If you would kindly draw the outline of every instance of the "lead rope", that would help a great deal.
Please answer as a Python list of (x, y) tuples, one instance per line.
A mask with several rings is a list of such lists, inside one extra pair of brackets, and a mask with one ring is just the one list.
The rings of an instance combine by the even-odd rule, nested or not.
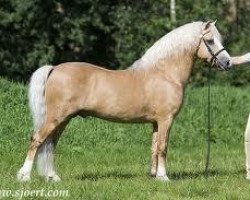
[(207, 123), (207, 139), (206, 137), (207, 145), (207, 152), (206, 156), (205, 171), (204, 173), (206, 178), (208, 177), (209, 173), (210, 156), (211, 148), (211, 67), (209, 64), (208, 75), (208, 82), (207, 99), (207, 103), (208, 101), (207, 108), (207, 116), (208, 114)]

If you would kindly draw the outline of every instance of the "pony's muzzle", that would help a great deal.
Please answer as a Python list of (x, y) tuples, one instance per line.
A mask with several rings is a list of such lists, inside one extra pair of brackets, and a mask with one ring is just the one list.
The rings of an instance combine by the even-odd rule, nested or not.
[(216, 60), (216, 65), (223, 70), (227, 70), (226, 71), (230, 69), (232, 67), (232, 63), (231, 59), (230, 59), (226, 57), (219, 59)]

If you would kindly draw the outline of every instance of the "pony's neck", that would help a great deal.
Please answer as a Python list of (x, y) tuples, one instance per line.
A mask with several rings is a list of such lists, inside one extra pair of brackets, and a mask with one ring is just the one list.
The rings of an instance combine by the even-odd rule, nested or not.
[(133, 64), (131, 68), (136, 70), (140, 70), (147, 71), (151, 73), (155, 71), (164, 73), (164, 77), (165, 76), (178, 84), (185, 85), (189, 79), (196, 53), (200, 42), (200, 38), (202, 22), (195, 22), (183, 26), (172, 31), (163, 37), (154, 44), (142, 57)]
[(190, 52), (185, 54), (173, 56), (171, 60), (168, 59), (164, 60), (164, 59), (159, 61), (156, 66), (154, 70), (152, 67), (150, 71), (150, 69), (148, 69), (150, 73), (153, 71), (161, 72), (166, 78), (177, 84), (184, 86), (186, 85), (191, 74), (192, 68), (194, 62), (195, 56), (192, 52)]

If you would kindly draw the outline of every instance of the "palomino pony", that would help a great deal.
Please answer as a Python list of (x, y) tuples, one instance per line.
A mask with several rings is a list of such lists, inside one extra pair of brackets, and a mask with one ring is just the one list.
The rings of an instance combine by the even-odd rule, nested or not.
[(45, 176), (47, 180), (58, 181), (61, 180), (56, 173), (53, 164), (53, 154), (56, 144), (61, 133), (69, 121), (74, 117), (78, 115), (85, 117), (89, 116), (93, 116), (112, 121), (127, 122), (143, 122), (152, 123), (153, 129), (151, 175), (161, 180), (168, 180), (165, 167), (166, 157), (166, 147), (169, 135), (170, 127), (182, 104), (183, 98), (183, 93), (191, 72), (192, 67), (195, 59), (200, 58), (224, 70), (229, 69), (232, 65), (230, 56), (221, 44), (221, 37), (213, 22), (194, 22), (182, 26), (172, 31), (164, 36), (159, 40), (138, 60), (128, 69), (115, 71), (109, 70), (87, 63), (74, 62), (64, 63), (57, 66), (44, 66), (35, 71), (32, 76), (29, 88), (29, 102), (32, 113), (34, 126), (34, 134), (31, 140), (26, 159), (23, 166), (19, 171), (17, 175), (18, 180), (23, 181), (30, 180), (30, 175), (34, 160), (37, 153), (38, 163), (38, 171), (40, 175)]

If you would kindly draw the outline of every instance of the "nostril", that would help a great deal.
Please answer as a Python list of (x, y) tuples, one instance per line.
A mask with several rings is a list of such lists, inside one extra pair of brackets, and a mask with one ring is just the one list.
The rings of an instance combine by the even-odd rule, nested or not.
[(226, 66), (230, 66), (230, 60), (227, 60), (226, 62)]

